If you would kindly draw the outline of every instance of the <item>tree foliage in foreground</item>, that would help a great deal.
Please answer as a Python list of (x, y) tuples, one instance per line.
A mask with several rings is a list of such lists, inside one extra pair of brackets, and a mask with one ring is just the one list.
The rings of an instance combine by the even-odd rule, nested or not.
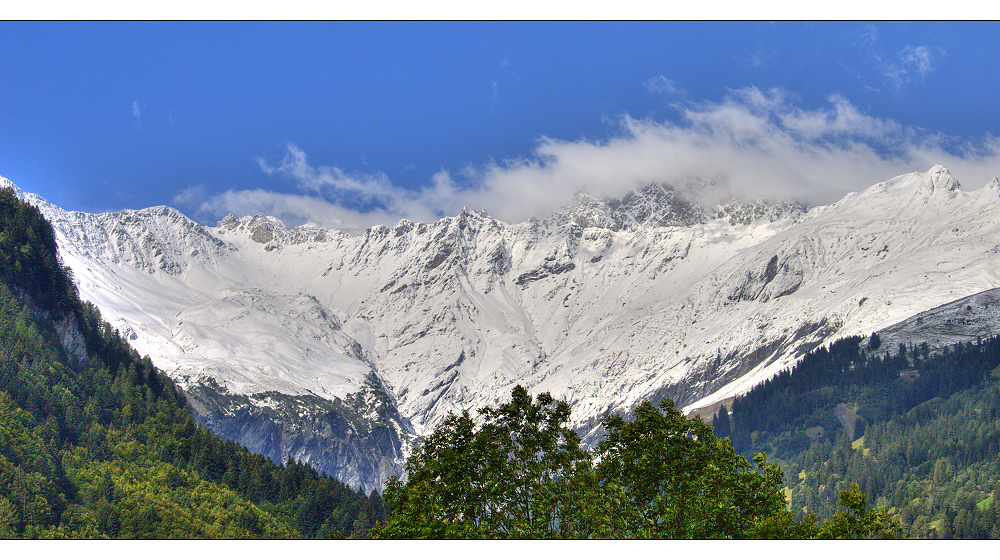
[(569, 406), (544, 394), (534, 401), (522, 387), (513, 390), (511, 402), (496, 408), (483, 408), (479, 424), (466, 412), (461, 415), (451, 415), (424, 442), (421, 450), (408, 460), (408, 481), (404, 484), (397, 479), (390, 481), (385, 493), (386, 499), (395, 505), (394, 515), (378, 535), (390, 538), (485, 538), (497, 536), (512, 538), (543, 538), (573, 536), (571, 517), (565, 509), (580, 498), (574, 485), (580, 476), (578, 469), (589, 470), (589, 454), (580, 447), (578, 435), (568, 428)]
[(613, 530), (600, 536), (624, 536), (644, 538), (741, 538), (754, 536), (755, 527), (775, 512), (784, 511), (785, 498), (781, 489), (782, 473), (776, 466), (768, 464), (764, 455), (755, 456), (755, 465), (734, 451), (729, 440), (716, 438), (710, 426), (698, 419), (688, 419), (666, 399), (659, 410), (646, 401), (635, 410), (635, 420), (627, 422), (619, 417), (610, 417), (603, 423), (609, 434), (596, 449), (599, 498), (610, 498), (606, 519), (614, 525)]
[(467, 412), (449, 417), (408, 460), (406, 481), (391, 480), (384, 497), (391, 509), (387, 524), (374, 528), (370, 536), (385, 538), (889, 538), (902, 536), (899, 524), (881, 509), (870, 509), (858, 487), (841, 493), (840, 505), (845, 509), (820, 523), (814, 515), (797, 521), (786, 509), (782, 470), (758, 453), (752, 463), (734, 451), (729, 439), (721, 439), (699, 418), (687, 419), (666, 399), (658, 408), (643, 402), (630, 422), (616, 416), (605, 418), (606, 439), (591, 453), (581, 448), (578, 436), (568, 428), (570, 406), (544, 393), (533, 400), (523, 387), (514, 388), (510, 403), (481, 409), (475, 419)]

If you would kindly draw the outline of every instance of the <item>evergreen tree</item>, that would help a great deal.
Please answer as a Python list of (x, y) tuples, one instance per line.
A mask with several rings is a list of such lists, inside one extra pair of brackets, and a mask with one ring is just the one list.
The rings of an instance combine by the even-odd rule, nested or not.
[(730, 425), (730, 420), (729, 413), (724, 403), (722, 404), (713, 421), (712, 425), (716, 436), (721, 439), (730, 437), (732, 432)]
[(877, 350), (881, 347), (881, 341), (880, 337), (877, 333), (873, 332), (870, 337), (868, 343), (868, 351), (873, 352)]

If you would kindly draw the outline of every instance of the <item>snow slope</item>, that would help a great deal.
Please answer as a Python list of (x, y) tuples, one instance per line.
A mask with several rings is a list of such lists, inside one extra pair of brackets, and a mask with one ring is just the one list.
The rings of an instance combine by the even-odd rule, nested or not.
[[(945, 303), (1000, 286), (1000, 181), (966, 192), (943, 166), (904, 175), (851, 194), (834, 204), (807, 210), (798, 204), (735, 200), (708, 208), (663, 185), (650, 185), (617, 201), (578, 195), (570, 205), (543, 221), (508, 224), (473, 210), (429, 224), (402, 221), (392, 227), (376, 226), (359, 235), (308, 226), (287, 230), (276, 218), (228, 216), (215, 227), (202, 227), (167, 207), (93, 215), (64, 211), (31, 194), (22, 194), (53, 221), (64, 260), (74, 269), (83, 297), (94, 302), (108, 319), (194, 396), (206, 417), (232, 420), (246, 406), (288, 428), (296, 416), (273, 413), (292, 402), (353, 402), (358, 417), (350, 420), (360, 438), (372, 425), (391, 429), (391, 459), (363, 484), (400, 470), (408, 438), (431, 431), (449, 412), (501, 402), (516, 384), (570, 401), (578, 428), (593, 441), (601, 414), (628, 411), (642, 400), (669, 397), (690, 411), (739, 393), (783, 369), (812, 348), (844, 336), (868, 334)], [(282, 434), (281, 452), (305, 453), (292, 440), (316, 426)], [(339, 473), (347, 466), (320, 466)], [(308, 453), (319, 454), (321, 440)]]

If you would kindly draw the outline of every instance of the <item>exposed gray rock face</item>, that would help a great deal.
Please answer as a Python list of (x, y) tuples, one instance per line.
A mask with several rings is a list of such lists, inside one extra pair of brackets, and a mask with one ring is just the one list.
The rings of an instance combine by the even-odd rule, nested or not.
[(88, 360), (88, 355), (84, 338), (74, 317), (69, 316), (57, 321), (54, 325), (56, 330), (60, 338), (60, 343), (63, 348), (71, 360), (75, 360), (77, 364), (82, 364)]
[(733, 225), (741, 224), (748, 225), (756, 221), (764, 219), (772, 222), (791, 217), (798, 220), (808, 209), (806, 205), (792, 201), (775, 201), (753, 200), (732, 199), (714, 206), (714, 217), (718, 219), (724, 219)]
[(881, 344), (880, 352), (895, 352), (901, 343), (911, 347), (925, 343), (931, 351), (962, 342), (970, 342), (1000, 334), (1000, 288), (981, 292), (915, 315), (891, 326), (878, 331)]
[(809, 209), (803, 204), (792, 201), (753, 200), (733, 198), (707, 208), (694, 197), (698, 194), (697, 189), (686, 188), (683, 193), (673, 186), (655, 183), (628, 193), (620, 199), (612, 198), (600, 198), (585, 194), (577, 194), (572, 204), (565, 207), (546, 220), (545, 224), (559, 224), (572, 223), (584, 228), (596, 227), (615, 231), (654, 227), (687, 227), (705, 223), (712, 219), (725, 219), (732, 225), (748, 225), (761, 219), (773, 222), (789, 218), (798, 219)]
[(198, 420), (217, 435), (237, 442), (280, 463), (291, 457), (300, 462), (305, 462), (353, 487), (369, 492), (383, 490), (385, 481), (394, 476), (403, 477), (406, 454), (416, 439), (411, 426), (400, 416), (389, 397), (372, 381), (363, 392), (331, 401), (310, 395), (294, 396), (271, 392), (249, 395), (236, 395), (211, 382), (189, 387), (185, 394), (195, 410)]

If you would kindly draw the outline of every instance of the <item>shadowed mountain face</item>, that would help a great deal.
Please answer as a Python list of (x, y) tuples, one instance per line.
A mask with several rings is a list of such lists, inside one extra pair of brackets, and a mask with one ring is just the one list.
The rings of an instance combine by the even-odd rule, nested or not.
[(208, 426), (274, 457), (296, 456), (359, 487), (379, 488), (386, 476), (400, 473), (409, 443), (434, 428), (448, 413), (498, 403), (518, 383), (534, 393), (547, 391), (572, 403), (576, 425), (592, 442), (602, 414), (628, 412), (641, 400), (669, 397), (690, 410), (735, 395), (788, 366), (810, 349), (848, 335), (868, 334), (945, 303), (1000, 286), (1000, 182), (965, 192), (943, 167), (905, 175), (851, 194), (833, 205), (808, 209), (796, 203), (734, 200), (708, 206), (668, 186), (650, 185), (618, 200), (578, 195), (570, 205), (544, 220), (510, 225), (473, 210), (429, 224), (402, 221), (392, 227), (376, 226), (359, 235), (313, 227), (288, 228), (268, 216), (228, 217), (214, 227), (200, 226), (168, 207), (93, 215), (61, 210), (32, 195), (24, 195), (54, 223), (63, 260), (73, 268), (82, 294), (188, 392)]

